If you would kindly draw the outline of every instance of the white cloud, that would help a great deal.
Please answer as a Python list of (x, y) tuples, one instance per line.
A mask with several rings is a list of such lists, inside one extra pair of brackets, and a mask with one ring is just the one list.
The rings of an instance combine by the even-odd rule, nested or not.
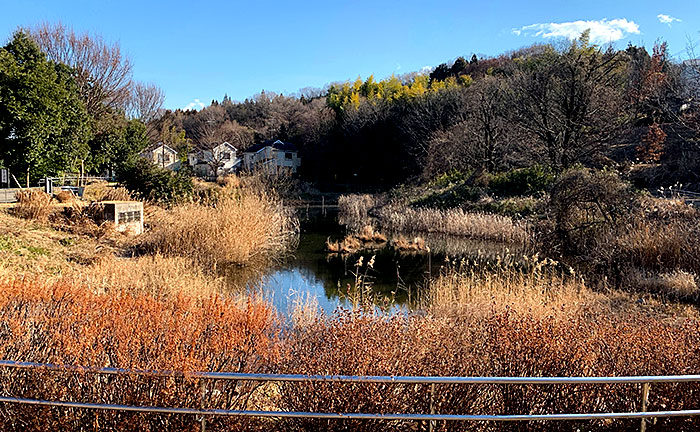
[(419, 72), (422, 74), (431, 72), (433, 68), (431, 66), (427, 66), (427, 65), (421, 68)]
[(581, 20), (569, 22), (555, 23), (538, 23), (511, 30), (513, 34), (546, 38), (555, 38), (564, 37), (570, 39), (577, 39), (585, 30), (590, 29), (590, 41), (597, 44), (612, 42), (622, 39), (630, 34), (640, 34), (639, 25), (624, 18), (610, 20), (606, 19), (598, 20)]
[(200, 101), (200, 99), (194, 99), (194, 100), (184, 107), (183, 106), (183, 110), (193, 110), (201, 109), (205, 107), (205, 104)]
[(680, 22), (683, 20), (664, 14), (658, 14), (657, 17), (660, 23), (666, 24), (670, 27), (673, 22)]

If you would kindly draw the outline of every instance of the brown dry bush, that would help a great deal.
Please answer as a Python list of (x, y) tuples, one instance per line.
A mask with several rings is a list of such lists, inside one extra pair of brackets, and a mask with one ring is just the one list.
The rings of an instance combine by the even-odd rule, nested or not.
[(63, 190), (55, 194), (55, 199), (60, 203), (67, 203), (73, 201), (75, 198), (74, 194), (71, 191), (67, 190)]
[(140, 239), (141, 247), (149, 251), (168, 255), (188, 257), (214, 269), (219, 265), (245, 265), (257, 260), (265, 260), (284, 252), (294, 240), (298, 232), (297, 221), (280, 202), (265, 195), (244, 194), (222, 198), (213, 206), (191, 203), (176, 206), (169, 210), (157, 213), (157, 219), (152, 221), (152, 229)]
[[(697, 347), (700, 342), (698, 321), (671, 323), (645, 316), (613, 316), (590, 310), (563, 309), (564, 314), (541, 314), (517, 311), (495, 304), (485, 313), (471, 313), (468, 309), (450, 316), (381, 316), (358, 312), (344, 312), (326, 319), (320, 318), (293, 332), (286, 341), (281, 370), (285, 372), (313, 374), (452, 376), (597, 376), (697, 373), (700, 369)], [(435, 385), (434, 412), (444, 414), (521, 414), (636, 411), (640, 409), (640, 387), (636, 385)], [(335, 412), (430, 413), (429, 385), (415, 385), (354, 383), (307, 383), (281, 384), (279, 406), (289, 410)], [(435, 430), (521, 431), (582, 430), (639, 430), (639, 420), (609, 422), (496, 423), (438, 422)], [(337, 421), (290, 419), (283, 422), (284, 430), (427, 430), (427, 424), (404, 422)], [(698, 384), (659, 385), (652, 385), (649, 410), (696, 408), (700, 400)], [(700, 424), (698, 419), (660, 419), (647, 430), (696, 430)]]
[[(700, 274), (700, 212), (680, 201), (643, 197), (633, 193), (629, 184), (623, 181), (614, 173), (580, 169), (570, 171), (562, 175), (552, 187), (549, 219), (540, 224), (540, 248), (569, 262), (586, 272), (597, 275), (599, 280), (604, 280), (600, 275), (609, 277), (615, 287), (624, 287), (628, 289), (668, 294), (664, 288), (656, 289), (648, 281), (674, 270)], [(688, 301), (694, 296), (681, 295)], [(646, 281), (639, 279), (638, 274), (643, 274)], [(657, 277), (650, 274), (657, 273)]]
[(637, 291), (658, 294), (666, 299), (696, 302), (700, 299), (700, 290), (698, 287), (698, 278), (695, 274), (686, 272), (682, 270), (674, 270), (676, 271), (658, 274), (652, 273), (647, 273), (639, 271), (630, 273), (627, 277), (627, 283)]
[(33, 190), (27, 189), (16, 192), (17, 203), (14, 208), (15, 215), (22, 218), (35, 220), (43, 222), (47, 220), (53, 210), (51, 202), (52, 197), (44, 192), (39, 190)]
[(649, 270), (661, 271), (678, 269), (700, 273), (700, 211), (680, 202), (647, 199), (642, 202), (644, 213), (612, 240), (610, 247), (616, 251), (618, 260), (624, 260), (634, 266)]
[(94, 182), (86, 186), (83, 195), (83, 199), (94, 202), (105, 201), (131, 201), (134, 199), (131, 194), (126, 188), (110, 186), (107, 182), (101, 181), (99, 182)]
[[(259, 300), (214, 296), (128, 294), (120, 291), (97, 294), (81, 286), (62, 283), (49, 285), (27, 280), (3, 281), (0, 293), (0, 353), (1, 359), (87, 366), (182, 371), (186, 374), (179, 378), (159, 378), (151, 376), (100, 376), (86, 372), (54, 372), (43, 370), (20, 371), (0, 368), (0, 390), (5, 395), (29, 398), (150, 406), (175, 406), (199, 408), (201, 403), (210, 408), (239, 409), (252, 406), (256, 385), (226, 381), (205, 384), (209, 390), (203, 400), (199, 380), (187, 377), (187, 371), (268, 372), (278, 350), (275, 313), (269, 305)], [(140, 415), (118, 412), (46, 408), (4, 403), (0, 408), (0, 429), (8, 431), (79, 430), (194, 430), (199, 424), (194, 416)], [(216, 418), (208, 421), (209, 430), (249, 430), (254, 426), (244, 419)]]

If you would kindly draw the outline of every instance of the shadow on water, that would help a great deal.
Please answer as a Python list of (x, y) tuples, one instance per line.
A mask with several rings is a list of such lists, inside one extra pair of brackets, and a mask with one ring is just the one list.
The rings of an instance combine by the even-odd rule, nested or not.
[[(337, 211), (327, 211), (302, 209), (300, 213), (300, 236), (298, 246), (286, 260), (263, 271), (253, 272), (231, 272), (228, 276), (232, 286), (245, 287), (249, 290), (260, 290), (282, 313), (288, 313), (293, 304), (308, 297), (314, 298), (325, 312), (330, 313), (338, 307), (351, 307), (350, 303), (343, 294), (355, 284), (356, 265), (361, 256), (365, 263), (376, 254), (374, 268), (367, 270), (367, 276), (376, 295), (396, 304), (395, 308), (410, 307), (411, 302), (425, 286), (431, 275), (438, 275), (445, 263), (446, 257), (457, 259), (478, 257), (487, 259), (507, 253), (516, 253), (505, 244), (477, 242), (467, 239), (436, 235), (421, 235), (431, 249), (431, 253), (400, 253), (388, 247), (373, 251), (365, 251), (348, 255), (330, 254), (326, 251), (326, 239), (337, 240), (345, 237), (346, 229), (338, 223)], [(365, 273), (366, 265), (362, 265), (361, 274)]]

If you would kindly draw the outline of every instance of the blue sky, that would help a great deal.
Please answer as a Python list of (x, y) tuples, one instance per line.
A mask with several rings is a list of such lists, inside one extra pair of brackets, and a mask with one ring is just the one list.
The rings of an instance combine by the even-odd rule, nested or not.
[(581, 28), (592, 27), (594, 36), (601, 42), (613, 41), (620, 48), (629, 41), (651, 47), (656, 39), (667, 40), (672, 54), (684, 59), (686, 43), (700, 41), (700, 2), (693, 0), (678, 1), (610, 0), (566, 1), (412, 1), (253, 1), (217, 0), (202, 1), (112, 0), (0, 0), (0, 38), (7, 39), (18, 26), (30, 26), (43, 21), (60, 21), (78, 30), (101, 34), (106, 40), (117, 41), (134, 62), (134, 79), (158, 84), (166, 92), (166, 107), (173, 109), (206, 104), (227, 94), (235, 100), (242, 100), (262, 90), (286, 93), (292, 93), (304, 87), (323, 87), (326, 83), (374, 75), (378, 78), (414, 71), (450, 60), (460, 55), (494, 55), (534, 43), (577, 34)]

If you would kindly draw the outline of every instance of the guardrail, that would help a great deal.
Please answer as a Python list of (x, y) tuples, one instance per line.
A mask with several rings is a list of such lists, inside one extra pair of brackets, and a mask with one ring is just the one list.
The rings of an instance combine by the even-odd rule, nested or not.
[(33, 187), (27, 188), (4, 188), (0, 189), (0, 203), (13, 203), (17, 201), (16, 197), (16, 193), (22, 190), (43, 190), (43, 188)]
[[(332, 382), (406, 384), (417, 384), (430, 385), (430, 414), (390, 413), (342, 413), (320, 412), (238, 410), (124, 405), (31, 399), (1, 395), (0, 403), (8, 403), (86, 409), (168, 414), (195, 415), (200, 417), (202, 431), (206, 430), (206, 418), (210, 416), (238, 416), (280, 418), (290, 418), (390, 420), (428, 421), (430, 431), (436, 421), (553, 421), (619, 419), (641, 419), (640, 430), (645, 431), (647, 419), (669, 417), (700, 416), (700, 409), (686, 410), (647, 411), (650, 385), (654, 383), (677, 383), (700, 382), (700, 375), (635, 376), (595, 377), (465, 377), (443, 376), (366, 376), (332, 375), (264, 374), (215, 372), (189, 372), (110, 368), (101, 368), (9, 361), (0, 361), (0, 367), (20, 369), (35, 369), (84, 372), (107, 375), (144, 375), (156, 377), (186, 377), (207, 380), (222, 380), (280, 382)], [(641, 410), (636, 412), (530, 414), (514, 415), (500, 415), (440, 414), (434, 412), (433, 401), (436, 384), (460, 384), (469, 385), (492, 384), (512, 385), (601, 384), (641, 384)], [(206, 388), (202, 385), (203, 394)]]

